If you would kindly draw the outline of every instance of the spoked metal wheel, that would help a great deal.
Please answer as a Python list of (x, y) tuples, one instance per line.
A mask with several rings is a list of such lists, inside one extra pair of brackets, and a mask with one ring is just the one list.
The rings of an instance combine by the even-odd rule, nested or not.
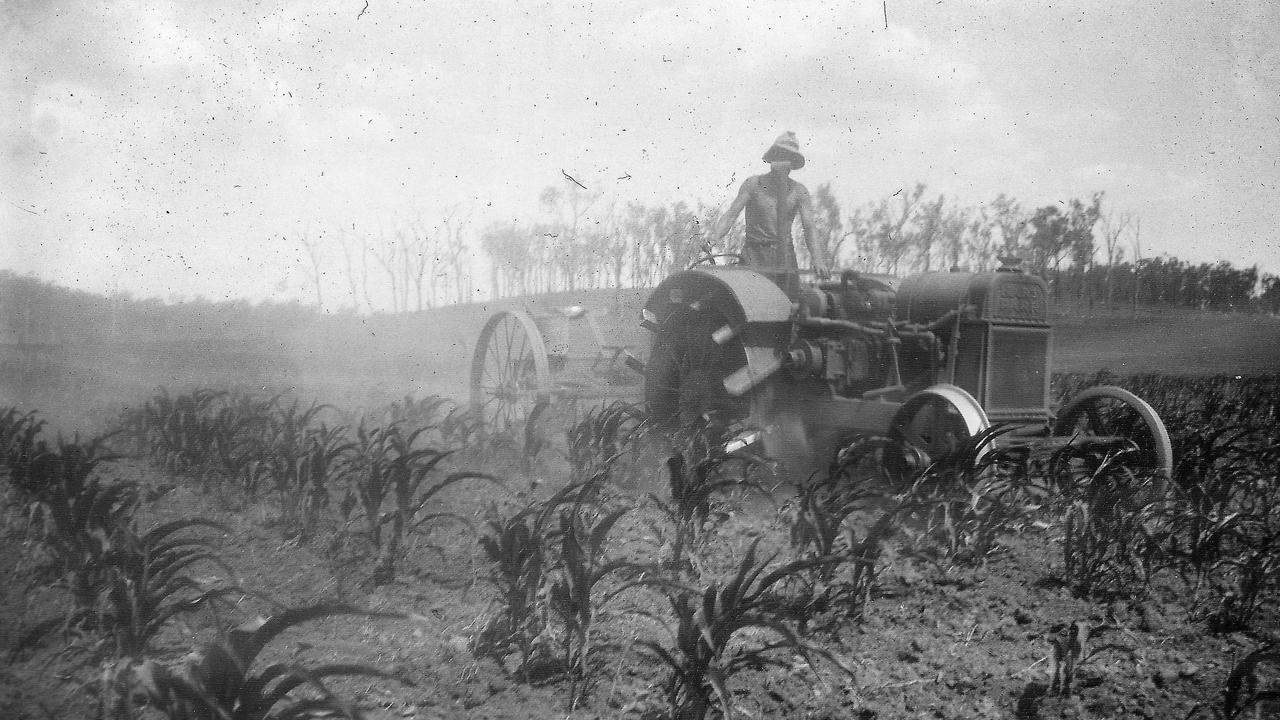
[(471, 408), (491, 430), (506, 430), (526, 420), (536, 405), (549, 403), (551, 382), (548, 357), (545, 342), (532, 317), (522, 311), (505, 311), (496, 314), (489, 319), (479, 336), (471, 368)]
[(889, 442), (883, 457), (886, 472), (893, 482), (904, 485), (919, 472), (932, 464), (946, 459), (963, 448), (966, 443), (989, 427), (989, 421), (981, 406), (968, 392), (954, 385), (938, 384), (909, 397), (895, 415), (889, 430)]
[(1151, 471), (1164, 478), (1170, 477), (1173, 464), (1171, 441), (1164, 423), (1149, 404), (1129, 391), (1113, 386), (1101, 386), (1088, 389), (1078, 395), (1058, 416), (1054, 425), (1055, 436), (1072, 438), (1072, 444), (1084, 448), (1095, 448), (1100, 451), (1128, 449), (1132, 452), (1130, 465), (1136, 469)]

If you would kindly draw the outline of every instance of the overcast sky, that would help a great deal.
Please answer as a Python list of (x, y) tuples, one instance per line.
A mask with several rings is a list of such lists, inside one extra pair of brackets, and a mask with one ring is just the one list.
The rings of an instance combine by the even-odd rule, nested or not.
[(829, 181), (847, 209), (918, 181), (971, 205), (1008, 192), (1029, 208), (1104, 190), (1108, 207), (1141, 216), (1144, 253), (1280, 269), (1280, 4), (1273, 2), (1085, 2), (858, 0), (736, 3), (730, 1), (557, 3), (424, 0), (60, 2), (2, 1), (0, 120), (0, 266), (93, 291), (127, 290), (141, 296), (276, 299), (307, 296), (295, 236), (305, 229), (390, 226), (461, 204), (479, 226), (489, 219), (533, 218), (540, 189), (563, 182), (561, 170), (617, 202), (727, 201), (745, 176), (765, 169), (758, 157), (780, 131), (795, 130), (809, 163), (794, 176), (811, 187)]

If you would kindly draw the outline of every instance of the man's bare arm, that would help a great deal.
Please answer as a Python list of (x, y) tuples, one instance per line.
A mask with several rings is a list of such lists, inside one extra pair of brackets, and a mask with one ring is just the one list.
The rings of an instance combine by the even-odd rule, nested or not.
[(749, 180), (743, 183), (737, 196), (723, 215), (719, 217), (713, 225), (708, 242), (714, 244), (724, 237), (732, 227), (741, 213), (745, 208), (750, 196)]
[(806, 191), (797, 206), (806, 245), (809, 251), (810, 259), (814, 271), (821, 275), (829, 274), (829, 266), (823, 254), (822, 249), (818, 247), (817, 238), (814, 226), (812, 207), (809, 195)]

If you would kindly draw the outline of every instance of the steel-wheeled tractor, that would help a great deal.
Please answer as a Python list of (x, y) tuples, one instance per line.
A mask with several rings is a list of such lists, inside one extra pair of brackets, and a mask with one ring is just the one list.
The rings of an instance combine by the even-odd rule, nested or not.
[(645, 370), (645, 400), (654, 423), (671, 427), (711, 417), (753, 429), (766, 454), (801, 466), (818, 467), (852, 439), (879, 436), (885, 440), (884, 464), (902, 474), (941, 459), (995, 423), (1010, 426), (992, 444), (1050, 450), (1071, 443), (1103, 452), (1125, 450), (1134, 461), (1166, 476), (1173, 465), (1170, 441), (1162, 420), (1146, 402), (1120, 387), (1089, 388), (1059, 410), (1050, 403), (1050, 375), (1053, 346), (1046, 282), (1008, 263), (994, 272), (928, 272), (901, 278), (847, 271), (835, 279), (811, 281), (792, 297), (760, 272), (733, 266), (700, 266), (670, 276), (651, 293), (643, 310), (643, 324), (655, 334)]

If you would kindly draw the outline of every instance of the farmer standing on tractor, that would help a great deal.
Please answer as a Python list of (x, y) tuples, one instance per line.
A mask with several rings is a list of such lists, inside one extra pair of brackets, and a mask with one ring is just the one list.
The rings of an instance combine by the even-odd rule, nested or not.
[(733, 226), (739, 214), (745, 209), (745, 237), (741, 255), (742, 265), (757, 270), (772, 280), (790, 296), (795, 298), (799, 293), (798, 262), (792, 237), (792, 223), (799, 216), (814, 271), (821, 277), (827, 276), (828, 268), (817, 246), (812, 216), (810, 196), (807, 188), (789, 177), (791, 171), (802, 168), (805, 163), (794, 132), (788, 131), (783, 133), (763, 155), (761, 159), (771, 165), (768, 173), (747, 179), (727, 211), (712, 227), (709, 242), (713, 244), (723, 238)]

